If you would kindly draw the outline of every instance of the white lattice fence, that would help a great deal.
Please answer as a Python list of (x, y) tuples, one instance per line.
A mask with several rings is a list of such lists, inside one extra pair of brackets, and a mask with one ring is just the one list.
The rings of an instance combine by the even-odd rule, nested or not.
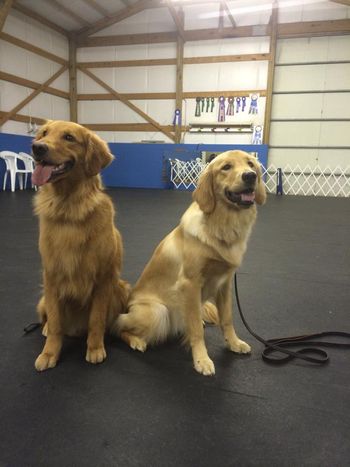
[[(289, 165), (281, 169), (272, 165), (267, 168), (263, 167), (263, 172), (265, 183), (268, 193), (276, 194), (278, 186), (278, 170), (282, 175), (282, 185), (279, 185), (279, 190), (282, 186), (283, 194), (292, 195), (317, 196), (342, 197), (350, 197), (350, 166), (343, 168), (339, 166), (332, 168), (328, 167), (324, 168), (307, 166), (303, 168), (298, 165), (293, 168)], [(198, 157), (197, 159), (186, 162), (177, 159), (169, 160), (171, 168), (171, 181), (177, 189), (193, 189), (196, 187), (200, 174), (207, 164), (203, 163)]]

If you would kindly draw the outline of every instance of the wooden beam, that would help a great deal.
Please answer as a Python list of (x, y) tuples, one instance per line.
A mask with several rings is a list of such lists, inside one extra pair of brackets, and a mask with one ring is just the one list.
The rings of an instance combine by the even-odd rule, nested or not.
[(334, 3), (336, 3), (341, 4), (346, 6), (350, 6), (350, 0), (330, 0)]
[(77, 14), (72, 10), (56, 0), (50, 0), (49, 5), (51, 6), (61, 13), (62, 13), (66, 14), (69, 18), (73, 18), (77, 23), (85, 27), (86, 26), (90, 26), (90, 23), (82, 18), (81, 16)]
[(70, 106), (70, 120), (74, 122), (78, 122), (77, 98), (77, 75), (76, 58), (77, 52), (76, 45), (73, 39), (69, 39), (69, 84)]
[(14, 0), (5, 0), (5, 1), (1, 7), (0, 10), (0, 32), (1, 32), (5, 23), (7, 17), (9, 13), (12, 6)]
[(222, 1), (221, 4), (222, 2), (223, 9), (226, 13), (226, 14), (229, 19), (231, 23), (233, 28), (236, 28), (237, 26), (235, 21), (228, 6), (226, 1)]
[(345, 19), (341, 20), (315, 21), (292, 23), (287, 23), (279, 24), (277, 34), (279, 38), (308, 37), (326, 35), (333, 35), (350, 34), (350, 19)]
[[(4, 81), (10, 82), (14, 84), (26, 87), (33, 89), (38, 89), (41, 85), (41, 84), (30, 80), (15, 76), (15, 75), (3, 72), (0, 71), (0, 79)], [(52, 87), (46, 87), (45, 93), (49, 94), (54, 95), (61, 98), (69, 99), (69, 93), (60, 90)]]
[[(201, 91), (183, 92), (183, 99), (190, 99), (198, 97), (221, 97), (219, 96), (229, 97), (233, 96), (238, 97), (248, 96), (251, 94), (258, 94), (262, 97), (266, 96), (266, 89), (254, 89), (252, 90), (231, 90), (209, 91)], [(158, 93), (124, 93), (120, 95), (128, 100), (171, 100), (176, 99), (176, 92), (160, 92)], [(93, 101), (102, 100), (114, 100), (112, 99), (120, 100), (115, 95), (110, 93), (106, 94), (101, 94), (91, 93), (89, 94), (78, 94), (78, 100), (89, 100)]]
[(48, 59), (53, 61), (62, 65), (68, 65), (68, 61), (58, 56), (48, 52), (45, 50), (28, 43), (6, 33), (0, 31), (0, 39), (4, 40), (12, 44), (27, 50)]
[[(154, 132), (154, 127), (149, 123), (126, 123), (122, 124), (114, 123), (104, 123), (100, 124), (86, 123), (82, 125), (88, 128), (93, 131), (120, 131), (143, 132)], [(170, 131), (174, 128), (170, 125), (161, 125), (161, 128), (166, 131)], [(181, 127), (182, 131), (188, 130), (190, 127)]]
[[(184, 57), (184, 41), (183, 36), (184, 35), (180, 34), (177, 41), (176, 74), (176, 96), (175, 109), (180, 110), (180, 115), (181, 121), (183, 118), (183, 69), (184, 65), (183, 61)], [(181, 125), (175, 125), (175, 143), (180, 143), (182, 134), (181, 129)], [(181, 27), (183, 32), (184, 16), (183, 10), (180, 10), (178, 18)]]
[(113, 15), (104, 18), (98, 21), (93, 25), (86, 28), (81, 29), (77, 34), (77, 38), (79, 39), (78, 45), (85, 40), (88, 36), (97, 32), (138, 13), (144, 10), (148, 7), (152, 5), (156, 6), (157, 4), (159, 7), (159, 0), (139, 0), (138, 2), (129, 6)]
[[(46, 119), (29, 116), (27, 115), (17, 114), (12, 116), (9, 120), (14, 121), (25, 123), (35, 123), (38, 125), (42, 125), (48, 120)], [(3, 111), (0, 111), (0, 119), (1, 119), (6, 116), (7, 112)]]
[(270, 51), (270, 57), (268, 68), (267, 85), (267, 89), (264, 120), (263, 143), (265, 144), (269, 144), (270, 137), (271, 117), (272, 104), (273, 88), (274, 79), (275, 63), (276, 51), (277, 39), (278, 17), (278, 4), (275, 0), (272, 6), (271, 23)]
[(87, 4), (93, 9), (100, 14), (101, 14), (102, 17), (109, 17), (110, 15), (110, 14), (98, 1), (94, 0), (82, 0)]
[(163, 133), (169, 138), (174, 141), (175, 138), (173, 133), (169, 132), (168, 130), (164, 130), (161, 125), (140, 109), (127, 99), (121, 94), (116, 91), (104, 82), (90, 71), (83, 68), (79, 68), (80, 70), (96, 82), (107, 91), (114, 96), (114, 98), (118, 99), (131, 109), (134, 111), (148, 122), (153, 125), (153, 126), (157, 131), (161, 131)]
[(39, 14), (21, 4), (17, 2), (15, 2), (12, 8), (31, 18), (37, 21), (41, 24), (43, 24), (54, 30), (67, 37), (69, 36), (69, 31), (65, 29), (53, 22)]
[[(350, 19), (342, 20), (318, 21), (290, 23), (278, 24), (278, 38), (299, 37), (307, 37), (321, 35), (327, 35), (350, 34)], [(87, 38), (80, 38), (78, 43), (79, 47), (94, 47), (99, 46), (122, 45), (152, 43), (177, 42), (177, 32), (163, 32), (161, 33), (135, 34), (108, 36), (102, 36)], [(271, 33), (271, 25), (254, 25), (250, 26), (239, 26), (235, 28), (211, 29), (187, 30), (184, 31), (186, 41), (196, 41), (218, 39), (241, 37), (254, 37), (269, 36)]]
[[(83, 68), (109, 68), (128, 67), (174, 65), (178, 64), (176, 58), (172, 59), (152, 59), (134, 60), (112, 61), (90, 62), (79, 62), (79, 66)], [(183, 58), (183, 63), (186, 65), (202, 63), (217, 63), (243, 61), (264, 61), (269, 60), (270, 56), (267, 52), (260, 54), (251, 54), (231, 55), (213, 56), (191, 57), (187, 57)]]
[(42, 92), (54, 81), (67, 69), (67, 65), (63, 65), (57, 72), (42, 84), (41, 83), (40, 87), (33, 92), (26, 98), (17, 105), (11, 110), (4, 115), (0, 120), (0, 126), (1, 126), (5, 123), (22, 108), (32, 100), (39, 94)]
[(185, 41), (185, 37), (184, 32), (183, 22), (178, 14), (176, 10), (172, 4), (171, 0), (165, 0), (168, 7), (168, 9), (170, 13), (177, 28), (177, 30), (183, 42)]
[(219, 5), (219, 15), (218, 28), (221, 32), (224, 27), (224, 8), (223, 1), (221, 1)]

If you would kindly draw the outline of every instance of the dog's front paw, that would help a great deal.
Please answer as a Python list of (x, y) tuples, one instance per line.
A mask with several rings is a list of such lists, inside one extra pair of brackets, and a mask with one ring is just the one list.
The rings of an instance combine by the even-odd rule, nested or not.
[(86, 357), (86, 361), (91, 362), (89, 363), (95, 364), (103, 362), (106, 358), (106, 352), (104, 347), (101, 347), (97, 348), (93, 348), (87, 349)]
[(42, 352), (37, 358), (35, 362), (35, 367), (37, 371), (42, 371), (46, 370), (50, 368), (54, 368), (56, 365), (57, 361), (57, 357), (52, 354)]
[(209, 376), (210, 376), (215, 374), (215, 367), (213, 361), (208, 357), (204, 358), (194, 360), (194, 366), (197, 372), (204, 375)]
[(251, 347), (245, 342), (239, 339), (237, 339), (232, 342), (228, 342), (228, 346), (229, 350), (233, 351), (233, 352), (246, 354), (251, 352)]
[(127, 332), (121, 332), (121, 337), (133, 350), (137, 350), (141, 352), (145, 352), (147, 348), (147, 342), (143, 339)]

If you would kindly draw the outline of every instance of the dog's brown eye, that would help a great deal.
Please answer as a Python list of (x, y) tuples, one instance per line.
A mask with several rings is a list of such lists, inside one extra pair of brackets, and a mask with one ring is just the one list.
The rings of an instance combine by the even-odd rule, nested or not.
[(222, 170), (227, 171), (231, 169), (232, 168), (231, 164), (225, 164), (222, 168)]
[(252, 168), (254, 168), (254, 163), (252, 161), (248, 161), (248, 165)]
[(75, 141), (75, 138), (70, 134), (65, 134), (64, 137), (65, 140), (70, 141)]
[(45, 137), (47, 134), (47, 130), (44, 130), (42, 134), (42, 137)]

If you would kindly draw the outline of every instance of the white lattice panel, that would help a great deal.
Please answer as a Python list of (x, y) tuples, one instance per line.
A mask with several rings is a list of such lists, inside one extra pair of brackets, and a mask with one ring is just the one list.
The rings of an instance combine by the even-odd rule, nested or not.
[[(317, 196), (338, 197), (350, 197), (350, 166), (343, 168), (339, 166), (332, 168), (330, 167), (322, 168), (318, 166), (314, 167), (309, 166), (303, 167), (298, 165), (293, 168), (289, 165), (282, 169), (282, 179), (283, 193), (287, 195)], [(198, 179), (202, 171), (207, 166), (198, 157), (197, 159), (186, 162), (177, 159), (169, 160), (171, 167), (171, 181), (176, 189), (194, 189), (197, 185)], [(267, 168), (263, 167), (263, 174), (267, 191), (269, 193), (275, 194), (277, 190), (277, 175), (279, 168), (272, 165)]]

